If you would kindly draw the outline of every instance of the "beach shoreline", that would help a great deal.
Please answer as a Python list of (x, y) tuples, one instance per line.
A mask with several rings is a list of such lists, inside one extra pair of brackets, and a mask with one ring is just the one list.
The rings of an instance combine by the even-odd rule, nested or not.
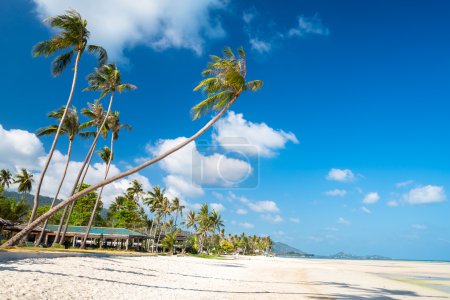
[(126, 298), (145, 299), (152, 297), (159, 299), (299, 299), (372, 299), (377, 297), (384, 299), (450, 299), (450, 275), (450, 263), (390, 261), (318, 260), (292, 258), (239, 256), (220, 260), (191, 257), (136, 255), (73, 255), (62, 257), (56, 252), (56, 257), (39, 257), (0, 261), (0, 272), (2, 279), (0, 286), (0, 298), (5, 299), (97, 299), (101, 298), (120, 299)]

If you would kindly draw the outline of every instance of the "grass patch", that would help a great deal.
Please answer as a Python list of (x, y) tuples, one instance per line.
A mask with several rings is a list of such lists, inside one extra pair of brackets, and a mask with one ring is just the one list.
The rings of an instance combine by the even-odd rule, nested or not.
[(200, 254), (188, 254), (188, 256), (200, 258), (207, 259), (224, 260), (226, 260), (226, 258), (218, 255), (214, 255)]

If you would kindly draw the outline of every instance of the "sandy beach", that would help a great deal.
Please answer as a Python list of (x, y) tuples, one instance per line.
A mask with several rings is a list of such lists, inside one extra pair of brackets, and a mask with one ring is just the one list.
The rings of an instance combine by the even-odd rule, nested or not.
[(0, 261), (0, 299), (7, 299), (167, 299), (410, 299), (450, 299), (450, 263), (391, 261), (351, 261), (246, 257), (232, 258), (221, 260), (191, 257), (145, 256), (75, 256), (48, 258), (50, 257), (27, 258)]

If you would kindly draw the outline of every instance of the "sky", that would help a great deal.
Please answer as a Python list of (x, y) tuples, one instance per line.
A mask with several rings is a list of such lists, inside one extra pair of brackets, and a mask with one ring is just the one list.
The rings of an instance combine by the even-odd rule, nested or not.
[[(123, 81), (138, 86), (136, 91), (117, 95), (113, 109), (120, 112), (121, 121), (134, 127), (131, 132), (122, 132), (115, 146), (116, 154), (110, 174), (117, 174), (154, 156), (189, 137), (213, 116), (208, 115), (194, 121), (190, 109), (205, 96), (194, 90), (211, 54), (220, 54), (225, 47), (244, 47), (247, 55), (248, 80), (264, 80), (263, 90), (243, 94), (224, 117), (198, 140), (163, 161), (105, 189), (105, 206), (126, 189), (132, 179), (140, 180), (147, 190), (156, 185), (165, 187), (170, 197), (179, 196), (188, 209), (195, 209), (205, 201), (223, 215), (227, 232), (266, 235), (309, 253), (328, 255), (342, 251), (358, 255), (376, 254), (401, 259), (450, 260), (449, 184), (450, 174), (450, 74), (449, 3), (442, 1), (264, 1), (208, 0), (192, 2), (181, 0), (168, 1), (78, 0), (19, 0), (0, 2), (1, 53), (0, 168), (8, 168), (14, 172), (23, 167), (28, 168), (38, 177), (52, 141), (50, 137), (36, 138), (35, 130), (53, 123), (45, 114), (62, 106), (67, 100), (73, 73), (70, 68), (57, 78), (50, 74), (51, 58), (32, 58), (32, 46), (55, 33), (41, 21), (75, 7), (87, 21), (91, 36), (90, 43), (104, 46), (121, 71)], [(96, 65), (95, 57), (84, 54), (80, 64), (80, 73), (73, 102), (79, 111), (99, 95), (81, 90), (87, 86), (85, 78)], [(58, 183), (66, 157), (67, 138), (62, 138), (41, 192), (51, 197)], [(77, 139), (62, 196), (66, 197), (90, 142)], [(105, 167), (97, 157), (86, 181), (93, 183), (102, 179)]]

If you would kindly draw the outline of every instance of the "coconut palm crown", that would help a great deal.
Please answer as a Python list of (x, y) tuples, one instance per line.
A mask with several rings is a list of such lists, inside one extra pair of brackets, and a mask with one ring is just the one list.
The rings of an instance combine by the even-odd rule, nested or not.
[(32, 51), (34, 56), (38, 56), (42, 55), (47, 57), (57, 52), (66, 51), (66, 52), (59, 55), (52, 61), (52, 74), (55, 76), (59, 76), (70, 63), (74, 55), (78, 52), (83, 53), (86, 48), (88, 52), (98, 54), (99, 58), (99, 64), (102, 65), (106, 63), (107, 59), (107, 53), (105, 49), (99, 46), (93, 45), (87, 45), (90, 34), (86, 27), (88, 22), (75, 10), (69, 10), (64, 14), (48, 18), (43, 21), (52, 27), (61, 30), (49, 40), (40, 42), (34, 46)]
[(245, 81), (247, 70), (245, 52), (241, 46), (238, 50), (237, 58), (229, 46), (223, 50), (224, 57), (220, 57), (215, 55), (211, 55), (211, 61), (202, 73), (206, 78), (201, 81), (194, 89), (194, 91), (201, 90), (206, 94), (207, 98), (192, 108), (193, 112), (193, 118), (196, 119), (212, 110), (219, 111), (239, 96), (242, 92), (247, 90), (256, 91), (263, 87), (263, 83), (261, 80)]
[(120, 92), (132, 90), (138, 88), (134, 85), (126, 83), (121, 83), (121, 77), (120, 72), (115, 64), (110, 64), (106, 65), (102, 65), (100, 68), (95, 68), (95, 72), (89, 74), (87, 78), (89, 86), (82, 91), (103, 91), (99, 99), (101, 99), (107, 95), (108, 93), (116, 91)]

